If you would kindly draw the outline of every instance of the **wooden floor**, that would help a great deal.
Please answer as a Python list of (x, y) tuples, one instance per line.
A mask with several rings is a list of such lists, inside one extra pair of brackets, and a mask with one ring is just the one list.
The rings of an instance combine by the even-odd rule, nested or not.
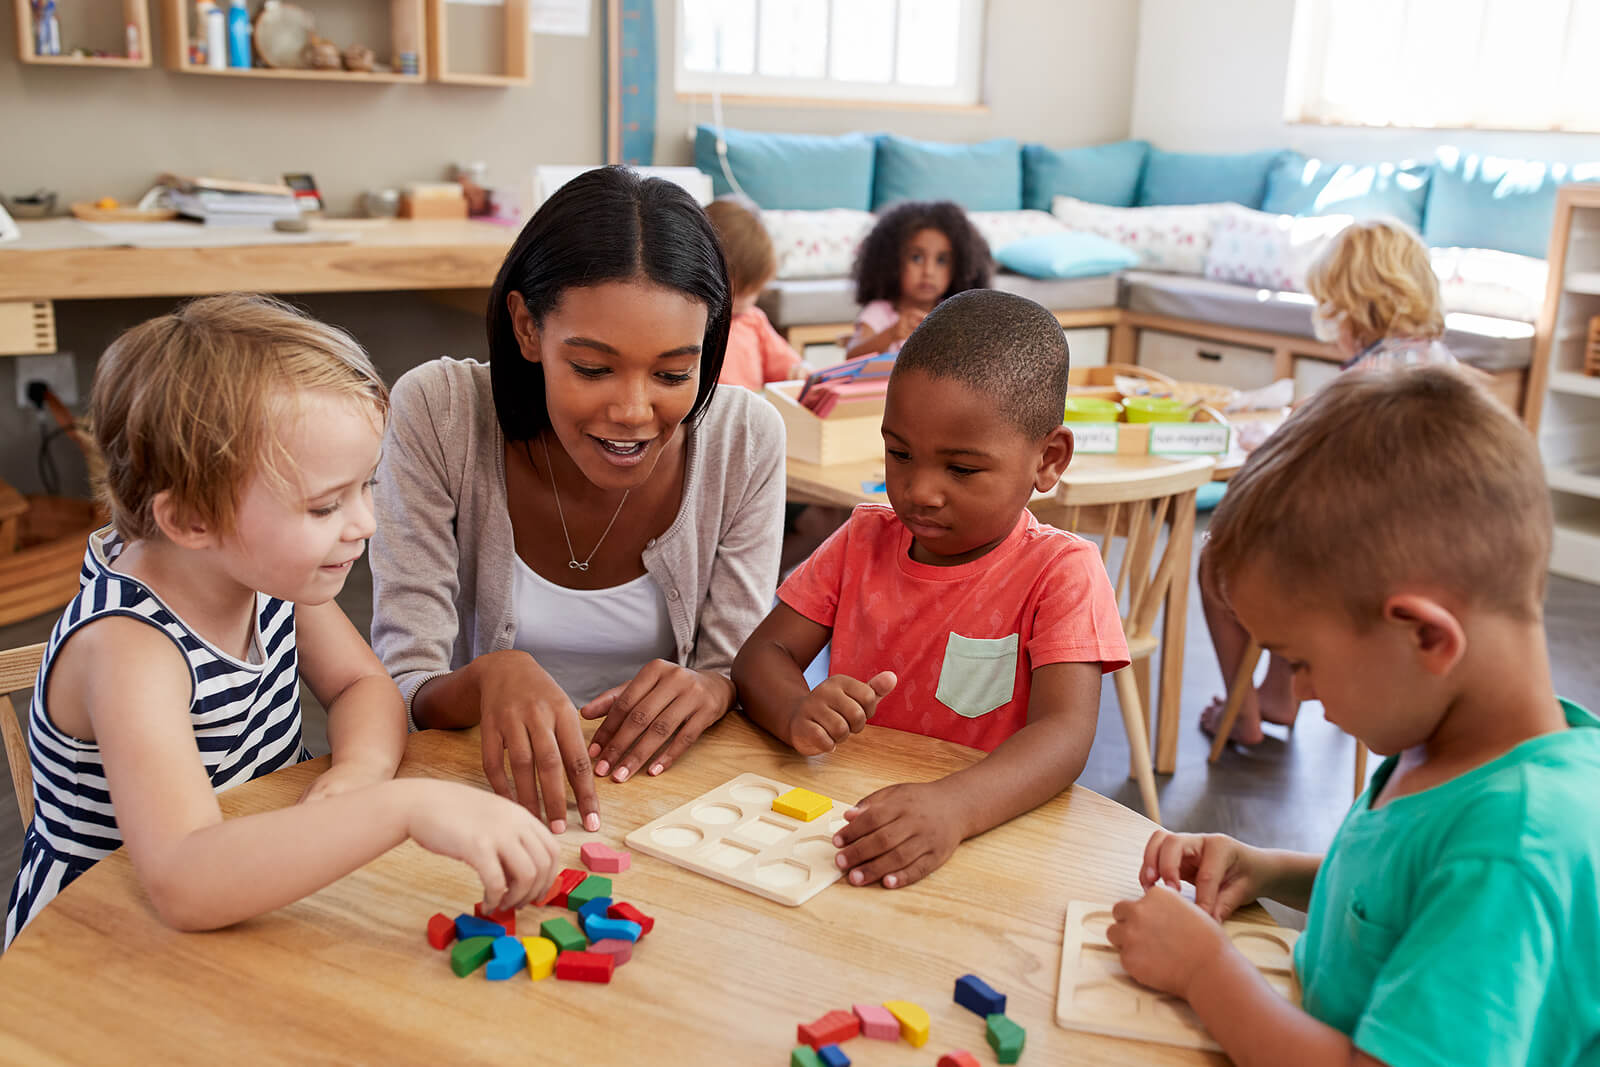
[[(1269, 740), (1251, 750), (1230, 749), (1214, 767), (1205, 762), (1209, 740), (1197, 728), (1198, 710), (1223, 688), (1198, 605), (1198, 592), (1192, 588), (1178, 769), (1174, 775), (1157, 780), (1163, 814), (1168, 828), (1225, 832), (1260, 845), (1318, 851), (1325, 847), (1350, 804), (1354, 741), (1324, 720), (1318, 704), (1306, 705), (1292, 734), (1268, 725)], [(1600, 588), (1552, 576), (1546, 607), (1548, 635), (1557, 692), (1592, 709), (1600, 710)], [(1125, 734), (1112, 685), (1103, 688), (1098, 737), (1081, 783), (1138, 810), (1138, 787), (1127, 778), (1128, 756)], [(23, 831), (10, 788), (0, 785), (0, 869), (7, 884), (14, 879)], [(355, 567), (339, 600), (363, 632), (370, 626), (371, 577), (364, 557)], [(0, 649), (44, 640), (55, 619), (42, 618), (0, 629)], [(326, 752), (324, 715), (309, 692), (303, 689), (308, 744), (314, 753)]]

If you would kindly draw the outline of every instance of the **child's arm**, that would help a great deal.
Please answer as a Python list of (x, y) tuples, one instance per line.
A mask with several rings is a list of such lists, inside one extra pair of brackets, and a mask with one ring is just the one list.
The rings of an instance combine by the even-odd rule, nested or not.
[(126, 617), (93, 623), (71, 639), (58, 656), (51, 684), (51, 701), (81, 702), (99, 747), (118, 823), (129, 855), (161, 919), (184, 931), (221, 927), (274, 909), (322, 888), (407, 839), (472, 865), (485, 887), (484, 904), (495, 909), (522, 906), (548, 885), (557, 858), (554, 842), (534, 816), (508, 800), (455, 783), (413, 778), (385, 781), (322, 800), (224, 821), (199, 753), (189, 714), (192, 681), (182, 655), (162, 631)]
[(831, 628), (820, 625), (780, 601), (740, 650), (733, 667), (733, 678), (743, 706), (753, 721), (804, 756), (832, 751), (837, 743), (863, 729), (880, 699), (892, 690), (896, 677), (884, 671), (867, 682), (844, 675), (832, 675), (812, 691), (804, 678), (804, 670), (831, 638)]
[(844, 814), (849, 823), (833, 839), (840, 850), (837, 861), (853, 884), (864, 885), (881, 880), (885, 888), (899, 888), (916, 881), (944, 864), (959, 843), (1044, 803), (1072, 784), (1082, 771), (1095, 735), (1102, 675), (1100, 663), (1052, 663), (1033, 670), (1028, 724), (978, 763), (936, 782), (894, 785), (870, 795)]
[(1157, 829), (1147, 843), (1139, 877), (1144, 890), (1161, 881), (1176, 891), (1184, 880), (1196, 885), (1195, 904), (1219, 921), (1225, 920), (1240, 906), (1263, 896), (1298, 910), (1306, 910), (1322, 857), (1314, 854), (1255, 848), (1222, 834), (1176, 834)]
[(407, 735), (404, 704), (391, 677), (334, 600), (316, 606), (297, 606), (294, 613), (300, 674), (327, 711), (332, 766), (309, 786), (302, 800), (323, 798), (392, 778), (403, 754)]

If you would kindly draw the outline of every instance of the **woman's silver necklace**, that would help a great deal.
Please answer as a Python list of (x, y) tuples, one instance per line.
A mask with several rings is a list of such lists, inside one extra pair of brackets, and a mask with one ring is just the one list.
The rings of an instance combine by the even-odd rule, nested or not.
[[(569, 553), (568, 569), (587, 571), (592, 560), (617, 520), (631, 490), (625, 491), (617, 509), (589, 556), (582, 561), (577, 560), (566, 524), (547, 445), (541, 433), (540, 438), (541, 446), (545, 456), (547, 468), (563, 534)], [(524, 441), (525, 452), (527, 450), (526, 440)], [(531, 464), (531, 454), (529, 458)]]

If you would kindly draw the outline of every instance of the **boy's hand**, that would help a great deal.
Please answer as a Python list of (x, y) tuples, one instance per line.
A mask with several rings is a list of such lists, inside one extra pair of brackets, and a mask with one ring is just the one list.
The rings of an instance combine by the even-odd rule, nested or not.
[(516, 909), (525, 906), (548, 889), (557, 866), (558, 850), (552, 835), (532, 812), (508, 799), (458, 783), (419, 779), (418, 801), (409, 814), (407, 828), (409, 836), (425, 849), (463, 862), (474, 868), (484, 888), (483, 906), (490, 910)]
[(798, 701), (790, 717), (788, 742), (800, 754), (809, 756), (830, 752), (850, 734), (861, 732), (874, 712), (879, 701), (893, 690), (897, 680), (892, 672), (884, 671), (865, 682), (843, 674), (830, 676)]
[(380, 762), (366, 762), (353, 760), (334, 764), (310, 783), (300, 798), (299, 804), (327, 798), (390, 780), (395, 769)]
[(1194, 979), (1219, 957), (1233, 947), (1219, 925), (1198, 907), (1167, 887), (1159, 884), (1149, 887), (1141, 901), (1119, 901), (1113, 908), (1114, 923), (1107, 930), (1107, 940), (1120, 951), (1123, 967), (1137, 981), (1153, 989), (1188, 999)]
[(1141, 886), (1147, 890), (1160, 881), (1176, 892), (1184, 880), (1196, 886), (1195, 903), (1205, 913), (1220, 922), (1244, 904), (1256, 900), (1269, 878), (1257, 850), (1223, 834), (1175, 834), (1159, 829), (1151, 837), (1146, 847), (1139, 876)]
[(956, 791), (939, 788), (937, 783), (898, 784), (875, 792), (844, 813), (847, 824), (834, 836), (834, 844), (840, 848), (836, 861), (853, 885), (867, 885), (880, 880), (886, 889), (902, 888), (931, 873), (949, 859), (962, 839)]

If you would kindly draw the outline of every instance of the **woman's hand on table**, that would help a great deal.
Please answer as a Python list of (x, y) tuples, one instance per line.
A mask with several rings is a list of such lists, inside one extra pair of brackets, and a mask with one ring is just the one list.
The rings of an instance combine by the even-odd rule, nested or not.
[(939, 783), (896, 784), (871, 794), (843, 814), (848, 823), (833, 838), (840, 850), (836, 861), (853, 885), (868, 885), (881, 880), (885, 888), (896, 889), (912, 884), (947, 862), (963, 838), (960, 791), (940, 787)]
[(711, 672), (694, 670), (659, 659), (648, 662), (632, 680), (603, 693), (586, 703), (579, 712), (585, 719), (605, 718), (592, 737), (587, 753), (596, 773), (622, 783), (648, 764), (650, 775), (661, 774), (731, 708), (736, 696), (733, 684), (727, 677)]
[(1200, 908), (1163, 883), (1148, 887), (1142, 900), (1122, 900), (1113, 907), (1113, 924), (1107, 929), (1107, 941), (1120, 952), (1122, 964), (1132, 978), (1153, 989), (1188, 999), (1197, 976), (1203, 974), (1211, 964), (1233, 948), (1220, 924)]
[(881, 699), (892, 691), (897, 680), (893, 672), (883, 671), (866, 682), (844, 674), (830, 676), (799, 699), (790, 715), (786, 740), (799, 754), (809, 756), (830, 752), (848, 737), (864, 729)]
[(424, 849), (465, 862), (475, 870), (484, 888), (483, 906), (495, 911), (525, 907), (548, 889), (558, 864), (559, 851), (552, 835), (532, 812), (509, 800), (463, 784), (425, 779), (405, 779), (405, 787), (416, 799), (411, 805), (407, 821), (407, 834)]
[[(600, 822), (592, 769), (575, 707), (553, 679), (527, 653), (511, 650), (486, 654), (472, 663), (481, 712), (483, 766), (487, 780), (497, 794), (514, 798), (537, 817), (542, 799), (545, 821), (553, 833), (565, 832), (567, 785), (570, 781), (585, 831), (599, 830)], [(512, 770), (508, 781), (505, 766), (508, 759)]]

